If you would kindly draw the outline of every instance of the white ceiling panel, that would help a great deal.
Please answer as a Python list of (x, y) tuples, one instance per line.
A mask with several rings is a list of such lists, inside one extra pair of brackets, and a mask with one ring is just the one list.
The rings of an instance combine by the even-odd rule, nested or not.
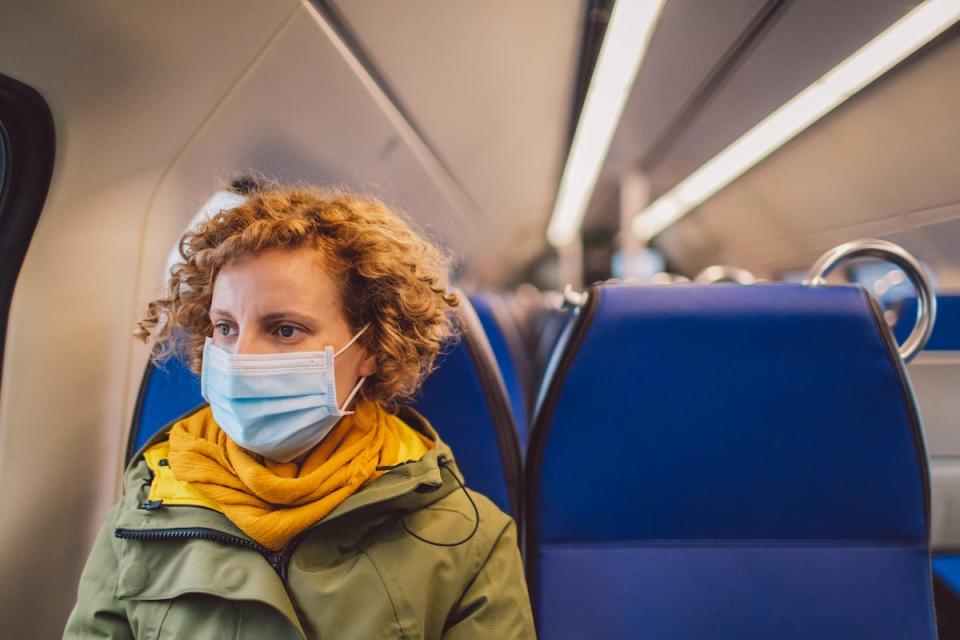
[(286, 182), (303, 180), (319, 184), (339, 184), (373, 193), (405, 211), (432, 236), (451, 250), (457, 260), (483, 270), (494, 255), (483, 248), (503, 245), (501, 229), (476, 211), (420, 147), (419, 139), (403, 125), (390, 105), (365, 78), (312, 9), (301, 8), (226, 98), (170, 169), (159, 189), (148, 215), (141, 298), (146, 299), (158, 284), (164, 259), (192, 213), (183, 202), (201, 203), (216, 186), (213, 176), (229, 177), (251, 170), (265, 170)]
[(501, 228), (506, 245), (476, 249), (499, 254), (498, 262), (505, 268), (520, 266), (545, 247), (545, 230), (565, 157), (579, 52), (583, 4), (581, 0), (450, 2), (443, 0), (371, 0), (335, 2), (337, 11), (439, 158), (444, 162), (491, 224)]
[[(855, 97), (717, 195), (656, 240), (672, 246), (673, 255), (693, 270), (709, 262), (731, 262), (766, 272), (806, 265), (821, 252), (844, 241), (866, 236), (910, 238), (925, 260), (941, 265), (956, 260), (956, 245), (946, 240), (957, 235), (946, 231), (951, 220), (960, 221), (960, 123), (955, 116), (960, 110), (960, 34), (957, 29)], [(691, 225), (711, 238), (709, 245), (693, 248), (671, 236), (688, 233)], [(930, 242), (919, 241), (924, 234), (930, 234)]]
[(651, 172), (655, 193), (662, 193), (687, 176), (766, 116), (869, 41), (916, 5), (919, 0), (874, 0), (866, 4), (860, 0), (805, 0), (790, 3), (724, 83), (697, 114), (696, 118), (673, 143)]

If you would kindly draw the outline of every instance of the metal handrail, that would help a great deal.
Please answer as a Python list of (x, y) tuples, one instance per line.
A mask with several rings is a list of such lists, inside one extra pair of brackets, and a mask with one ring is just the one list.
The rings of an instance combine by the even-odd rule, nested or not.
[(852, 258), (861, 257), (870, 257), (885, 260), (899, 266), (911, 281), (917, 293), (917, 314), (915, 326), (907, 338), (899, 348), (899, 354), (905, 363), (910, 362), (923, 348), (931, 336), (936, 317), (936, 298), (932, 284), (923, 267), (913, 256), (900, 246), (885, 240), (875, 239), (862, 239), (843, 244), (823, 254), (812, 266), (804, 283), (810, 286), (825, 286), (827, 276), (841, 263)]
[(694, 279), (695, 284), (713, 284), (723, 282), (727, 282), (745, 285), (755, 284), (756, 278), (753, 273), (745, 269), (733, 266), (723, 265), (711, 265), (702, 270)]

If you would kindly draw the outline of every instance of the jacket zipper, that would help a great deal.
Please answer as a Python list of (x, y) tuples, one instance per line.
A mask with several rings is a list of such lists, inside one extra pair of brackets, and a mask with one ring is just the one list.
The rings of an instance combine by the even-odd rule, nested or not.
[(175, 539), (179, 540), (188, 539), (197, 539), (208, 540), (255, 550), (263, 556), (286, 585), (287, 581), (289, 563), (295, 548), (295, 543), (299, 543), (300, 535), (293, 539), (281, 552), (277, 553), (254, 541), (212, 529), (200, 527), (180, 528), (145, 530), (119, 528), (115, 530), (115, 537), (123, 539), (152, 540)]
[[(252, 540), (204, 527), (194, 527), (146, 530), (121, 528), (115, 529), (115, 537), (123, 539), (155, 540), (168, 539), (203, 539), (255, 550), (263, 556), (281, 579), (284, 585), (287, 584), (289, 564), (295, 551), (308, 534), (321, 523), (314, 523), (292, 538), (278, 554), (268, 548)], [(146, 503), (140, 507), (150, 510), (165, 506), (161, 500)], [(382, 468), (384, 470), (392, 470), (411, 461), (408, 461)], [(153, 476), (151, 471), (151, 482)]]

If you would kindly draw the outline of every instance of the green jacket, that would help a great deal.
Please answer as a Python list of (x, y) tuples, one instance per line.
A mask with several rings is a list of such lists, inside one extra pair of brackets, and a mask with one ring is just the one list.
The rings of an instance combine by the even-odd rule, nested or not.
[[(245, 535), (220, 512), (201, 507), (147, 503), (151, 474), (140, 452), (125, 470), (123, 499), (110, 510), (81, 576), (78, 600), (66, 626), (64, 638), (230, 638), (441, 639), (445, 640), (535, 638), (514, 521), (482, 495), (462, 488), (453, 474), (461, 478), (450, 451), (422, 416), (406, 408), (400, 415), (407, 423), (434, 439), (438, 444), (419, 461), (398, 465), (341, 503), (334, 511), (293, 540), (280, 554), (273, 554)], [(165, 438), (166, 428), (143, 448)]]

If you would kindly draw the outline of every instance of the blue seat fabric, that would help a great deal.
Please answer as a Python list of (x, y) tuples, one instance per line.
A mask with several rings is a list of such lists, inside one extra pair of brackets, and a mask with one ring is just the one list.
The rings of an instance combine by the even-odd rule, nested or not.
[(563, 550), (549, 549), (543, 559), (541, 603), (549, 603), (549, 609), (537, 617), (539, 637), (545, 640), (587, 638), (729, 638), (824, 639), (933, 638), (929, 597), (922, 588), (908, 588), (929, 582), (927, 553), (918, 546), (893, 547), (852, 545), (840, 550), (829, 544), (793, 545), (757, 544), (753, 546), (696, 545), (614, 545), (601, 550), (577, 545)]
[(484, 296), (474, 295), (470, 299), (482, 325), (494, 354), (508, 395), (521, 449), (526, 448), (528, 424), (527, 393), (520, 376), (515, 361), (515, 355), (510, 348), (509, 341), (506, 334), (507, 328), (500, 325), (488, 299)]
[(960, 593), (960, 556), (952, 555), (935, 556), (932, 561), (933, 569), (955, 593)]
[(541, 638), (762, 638), (934, 638), (928, 543), (928, 481), (916, 410), (905, 388), (902, 367), (877, 312), (861, 288), (788, 285), (651, 287), (606, 285), (592, 287), (535, 423), (528, 457), (527, 560), (538, 630)]
[(184, 361), (178, 357), (173, 357), (158, 366), (148, 364), (142, 382), (133, 420), (133, 426), (128, 446), (127, 459), (145, 445), (156, 432), (175, 419), (190, 412), (205, 401), (201, 396), (199, 377), (191, 371)]
[[(932, 334), (924, 349), (931, 351), (960, 351), (960, 295), (937, 295), (937, 315)], [(916, 299), (910, 299), (905, 301), (899, 315), (894, 331), (897, 340), (900, 344), (906, 339), (914, 326), (917, 306)]]
[[(481, 325), (462, 296), (461, 319), (466, 328), (463, 340), (448, 348), (440, 358), (438, 367), (426, 381), (412, 406), (424, 415), (451, 447), (468, 486), (486, 495), (504, 511), (520, 519), (520, 456), (516, 433), (505, 392)], [(200, 394), (200, 379), (178, 360), (172, 359), (158, 367), (148, 366), (141, 388), (128, 448), (128, 460), (161, 428), (205, 402)]]
[(485, 341), (478, 320), (472, 327), (468, 324), (461, 341), (446, 349), (439, 359), (437, 370), (426, 379), (418, 396), (411, 406), (425, 416), (450, 446), (470, 488), (480, 491), (519, 522), (520, 501), (520, 458), (518, 436), (504, 388), (498, 374), (493, 354), (477, 352)]

